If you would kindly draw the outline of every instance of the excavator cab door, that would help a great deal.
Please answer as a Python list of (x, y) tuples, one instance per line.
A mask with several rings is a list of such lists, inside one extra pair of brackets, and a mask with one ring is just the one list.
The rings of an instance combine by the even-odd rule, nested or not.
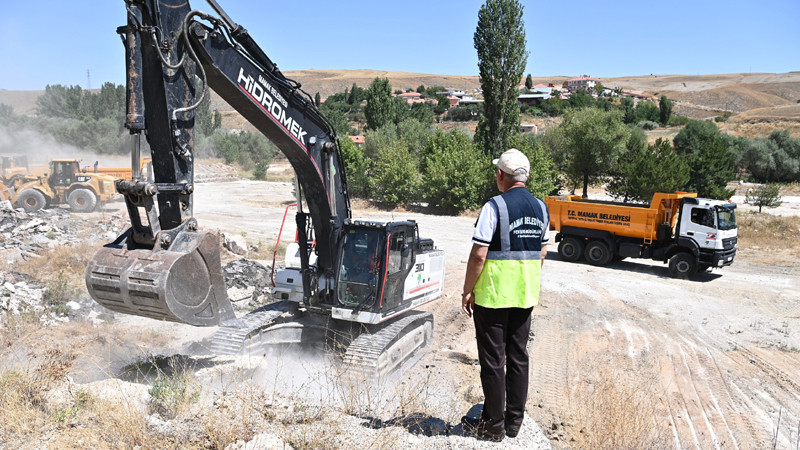
[(342, 246), (341, 258), (339, 269), (337, 288), (337, 295), (339, 304), (347, 308), (357, 310), (372, 310), (378, 305), (379, 291), (381, 284), (385, 257), (386, 241), (385, 229), (356, 227), (346, 230)]
[(414, 258), (413, 253), (413, 245), (415, 234), (415, 226), (409, 222), (399, 224), (390, 224), (389, 243), (388, 248), (386, 278), (381, 304), (381, 311), (391, 311), (399, 307), (403, 300), (405, 281), (413, 265)]

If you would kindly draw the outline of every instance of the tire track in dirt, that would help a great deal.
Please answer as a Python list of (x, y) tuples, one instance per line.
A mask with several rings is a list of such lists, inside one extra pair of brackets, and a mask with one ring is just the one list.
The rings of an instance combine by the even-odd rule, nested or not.
[(533, 340), (529, 342), (529, 350), (531, 365), (530, 376), (529, 403), (539, 404), (551, 407), (558, 406), (569, 409), (569, 402), (568, 385), (570, 344), (564, 332), (565, 328), (564, 315), (562, 311), (568, 301), (565, 297), (559, 296), (555, 298), (548, 298), (546, 304), (535, 308), (532, 329), (534, 336)]
[[(777, 445), (788, 448), (799, 443), (798, 429), (800, 422), (800, 384), (797, 379), (780, 367), (778, 363), (782, 363), (795, 370), (790, 373), (797, 373), (800, 369), (797, 359), (770, 350), (760, 349), (751, 349), (738, 345), (732, 340), (737, 349), (735, 353), (739, 363), (749, 365), (749, 377), (740, 377), (741, 390), (748, 394), (751, 399), (760, 406), (763, 430), (770, 430), (766, 442), (773, 442), (775, 430), (777, 428)], [(755, 367), (756, 371), (751, 370)]]

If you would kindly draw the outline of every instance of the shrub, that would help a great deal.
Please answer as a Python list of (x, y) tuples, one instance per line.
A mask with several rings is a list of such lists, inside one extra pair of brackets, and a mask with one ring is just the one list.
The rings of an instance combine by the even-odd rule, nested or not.
[(198, 399), (200, 394), (201, 389), (198, 383), (189, 372), (171, 374), (169, 375), (159, 375), (154, 382), (152, 387), (147, 391), (150, 396), (149, 405), (150, 413), (156, 413), (167, 419), (174, 418), (184, 408)]
[(467, 134), (459, 130), (445, 132), (438, 130), (428, 141), (425, 147), (425, 175), (423, 185), (424, 199), (431, 205), (436, 205), (448, 212), (458, 213), (464, 210), (478, 208), (481, 204), (489, 159), (475, 145)]
[(408, 144), (402, 141), (395, 141), (390, 143), (378, 156), (374, 167), (372, 181), (372, 190), (376, 201), (385, 203), (390, 206), (408, 205), (418, 200), (419, 189), (421, 182), (419, 170), (419, 157), (409, 150)]
[(761, 213), (763, 207), (772, 208), (780, 206), (782, 203), (780, 193), (780, 184), (764, 184), (748, 190), (746, 194), (745, 203), (758, 207), (758, 212)]
[(685, 116), (681, 116), (673, 114), (670, 118), (668, 122), (668, 126), (682, 126), (688, 124), (688, 123), (690, 119), (689, 118)]
[(656, 122), (650, 121), (641, 121), (636, 125), (639, 127), (645, 130), (652, 130), (658, 127), (659, 126)]
[(353, 197), (369, 198), (371, 193), (370, 189), (368, 172), (369, 166), (369, 160), (365, 158), (364, 153), (361, 148), (357, 147), (353, 141), (348, 138), (340, 139), (340, 147), (341, 155), (345, 169), (349, 194)]

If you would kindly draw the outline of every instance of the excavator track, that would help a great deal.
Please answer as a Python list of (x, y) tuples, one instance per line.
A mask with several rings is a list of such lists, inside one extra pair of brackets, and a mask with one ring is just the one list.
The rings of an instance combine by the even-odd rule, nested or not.
[(211, 339), (209, 350), (218, 355), (236, 355), (243, 350), (246, 342), (254, 337), (263, 329), (271, 325), (276, 319), (285, 314), (295, 312), (298, 307), (297, 303), (289, 301), (280, 301), (259, 308), (240, 318), (226, 321), (221, 325)]
[(413, 366), (426, 352), (432, 343), (433, 331), (433, 316), (431, 312), (411, 311), (400, 318), (374, 332), (365, 332), (358, 336), (348, 347), (343, 359), (344, 366), (351, 372), (359, 372), (371, 377), (385, 377), (398, 372), (402, 365)]
[[(361, 332), (348, 345), (342, 359), (346, 371), (371, 377), (385, 377), (399, 372), (403, 365), (412, 366), (425, 354), (432, 342), (433, 332), (433, 314), (428, 312), (412, 311), (389, 323)], [(347, 329), (339, 329), (332, 323), (301, 316), (298, 312), (298, 304), (291, 301), (280, 301), (257, 309), (241, 318), (225, 321), (212, 337), (208, 349), (216, 355), (237, 355), (252, 349), (290, 343), (303, 343), (300, 337), (304, 331), (315, 331), (348, 335), (360, 327), (353, 327), (353, 323), (342, 323)]]

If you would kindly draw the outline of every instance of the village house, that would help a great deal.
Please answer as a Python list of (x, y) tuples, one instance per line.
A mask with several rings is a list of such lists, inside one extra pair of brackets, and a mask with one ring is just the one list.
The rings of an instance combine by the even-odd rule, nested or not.
[(588, 75), (583, 75), (583, 76), (576, 78), (571, 79), (567, 81), (567, 88), (572, 92), (576, 91), (580, 89), (592, 91), (596, 85), (600, 80), (596, 78), (589, 77)]

